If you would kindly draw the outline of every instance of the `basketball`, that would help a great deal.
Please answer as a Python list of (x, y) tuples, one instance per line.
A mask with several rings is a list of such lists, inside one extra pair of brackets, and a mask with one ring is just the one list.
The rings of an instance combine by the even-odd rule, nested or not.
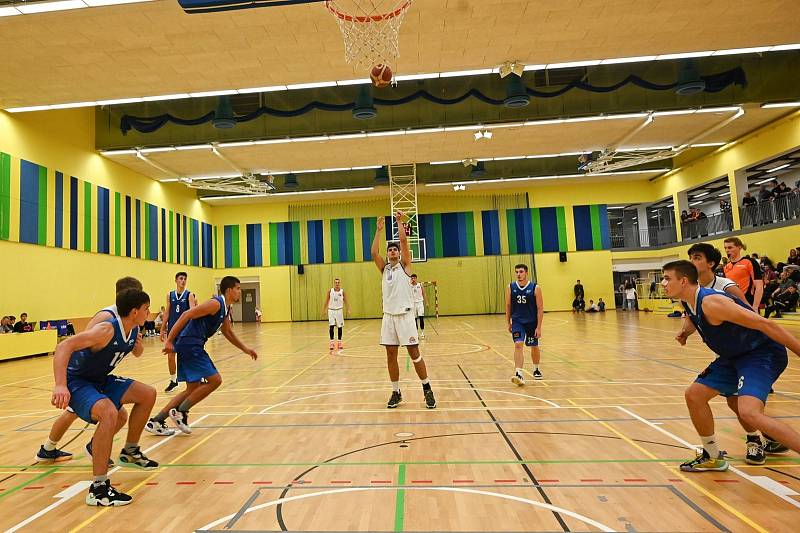
[(371, 80), (374, 86), (380, 88), (389, 86), (391, 82), (393, 75), (391, 68), (387, 65), (379, 64), (373, 67), (370, 74)]

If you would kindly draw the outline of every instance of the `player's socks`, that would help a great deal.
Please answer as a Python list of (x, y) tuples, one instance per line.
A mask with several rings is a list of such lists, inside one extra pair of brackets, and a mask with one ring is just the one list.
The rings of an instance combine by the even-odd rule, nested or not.
[(56, 449), (57, 442), (53, 441), (48, 438), (43, 446), (44, 450), (48, 451), (52, 451)]
[[(127, 505), (132, 502), (132, 497), (126, 494), (118, 492), (115, 488), (111, 486), (110, 481), (106, 476), (96, 476), (94, 481), (90, 487), (85, 500), (88, 505), (108, 507), (109, 506), (122, 506)], [(101, 477), (105, 477), (105, 481), (96, 481)]]
[(392, 386), (392, 390), (399, 393), (400, 392), (400, 388), (399, 381), (393, 382), (395, 381), (391, 382)]
[(329, 328), (329, 338), (331, 342), (334, 340), (334, 327), (336, 326), (330, 325)]
[(431, 389), (430, 382), (429, 378), (425, 378), (424, 380), (421, 380), (421, 382), (423, 390), (429, 390)]
[(126, 445), (121, 452), (119, 458), (121, 464), (136, 466), (148, 470), (158, 468), (159, 464), (155, 461), (149, 459), (144, 455), (137, 443), (126, 443)]
[(719, 450), (717, 440), (713, 434), (710, 436), (701, 436), (701, 441), (703, 445), (704, 450), (708, 453), (709, 456), (715, 458), (719, 456)]

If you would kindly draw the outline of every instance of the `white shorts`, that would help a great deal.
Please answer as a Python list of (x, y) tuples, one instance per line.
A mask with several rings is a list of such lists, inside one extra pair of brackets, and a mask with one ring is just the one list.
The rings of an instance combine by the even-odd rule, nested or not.
[(386, 346), (407, 346), (419, 344), (414, 314), (413, 312), (407, 312), (403, 314), (397, 315), (384, 314), (382, 320), (380, 344)]
[(424, 306), (424, 302), (414, 302), (414, 306), (415, 314), (416, 317), (421, 317), (425, 316)]
[(343, 327), (344, 320), (343, 309), (328, 309), (328, 314), (329, 326)]

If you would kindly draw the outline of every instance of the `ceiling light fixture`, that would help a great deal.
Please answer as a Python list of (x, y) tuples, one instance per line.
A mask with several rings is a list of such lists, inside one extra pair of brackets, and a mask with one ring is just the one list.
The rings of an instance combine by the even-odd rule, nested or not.
[(474, 135), (475, 142), (476, 141), (483, 139), (489, 140), (492, 138), (493, 134), (492, 132), (486, 129), (476, 131), (473, 135)]
[(768, 170), (765, 172), (768, 174), (787, 168), (791, 166), (791, 163), (787, 163)]
[(800, 107), (800, 101), (788, 101), (790, 102), (785, 102), (765, 103), (760, 106), (761, 108), (768, 109), (774, 108), (795, 107)]

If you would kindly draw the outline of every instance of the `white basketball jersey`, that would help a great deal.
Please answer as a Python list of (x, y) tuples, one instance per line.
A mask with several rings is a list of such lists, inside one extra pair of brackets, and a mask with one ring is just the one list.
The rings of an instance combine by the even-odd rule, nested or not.
[(410, 312), (412, 308), (412, 289), (410, 281), (410, 277), (405, 271), (401, 262), (398, 261), (393, 267), (390, 262), (386, 264), (382, 276), (382, 290), (383, 312), (387, 314), (398, 315)]
[(412, 295), (412, 299), (414, 303), (424, 302), (423, 295), (423, 289), (422, 284), (418, 283), (415, 285), (411, 283)]
[(328, 308), (332, 310), (338, 310), (343, 308), (343, 289), (341, 289), (337, 292), (335, 289), (331, 288), (330, 291), (329, 301)]
[(725, 292), (727, 288), (737, 283), (729, 279), (715, 275), (713, 282), (703, 287), (707, 288), (711, 288), (720, 291)]

